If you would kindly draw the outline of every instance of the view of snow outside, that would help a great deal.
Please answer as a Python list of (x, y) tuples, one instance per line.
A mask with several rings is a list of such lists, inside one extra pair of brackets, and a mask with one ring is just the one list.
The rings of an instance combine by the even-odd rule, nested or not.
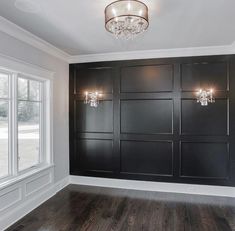
[[(36, 81), (28, 80), (19, 78), (18, 81), (18, 147), (18, 167), (19, 171), (26, 169), (35, 165), (39, 163), (40, 133), (39, 127), (40, 125), (39, 120), (40, 110), (40, 83)], [(9, 111), (8, 106), (9, 102), (8, 95), (8, 76), (4, 75), (0, 73), (0, 178), (9, 175), (9, 159), (11, 154), (9, 147), (9, 132), (8, 115)]]

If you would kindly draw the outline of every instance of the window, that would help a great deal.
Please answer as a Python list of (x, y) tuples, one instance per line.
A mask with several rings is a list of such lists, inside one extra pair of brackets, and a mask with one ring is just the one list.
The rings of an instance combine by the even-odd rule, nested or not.
[(48, 147), (46, 147), (49, 143), (45, 134), (48, 133), (47, 126), (51, 124), (48, 120), (48, 106), (47, 108), (48, 81), (42, 79), (13, 72), (0, 70), (0, 180), (3, 179), (17, 176), (32, 169), (43, 166), (52, 162), (48, 156)]
[(0, 74), (0, 178), (9, 175), (9, 75), (3, 72), (1, 73)]
[(40, 163), (40, 150), (41, 152), (40, 143), (40, 137), (41, 131), (40, 127), (41, 121), (41, 102), (42, 104), (41, 97), (41, 83), (37, 81), (29, 80), (25, 78), (19, 77), (18, 80), (18, 119), (17, 117), (18, 125), (18, 167), (20, 171), (36, 165)]

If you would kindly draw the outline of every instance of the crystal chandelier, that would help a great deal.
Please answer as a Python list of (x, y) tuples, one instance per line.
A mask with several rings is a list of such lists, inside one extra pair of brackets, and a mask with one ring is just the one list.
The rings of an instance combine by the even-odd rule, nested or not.
[(213, 89), (207, 90), (203, 89), (199, 89), (196, 94), (197, 96), (197, 102), (202, 104), (200, 105), (203, 106), (208, 106), (208, 103), (214, 103), (215, 101), (213, 94)]
[(137, 35), (143, 32), (147, 29), (149, 24), (148, 19), (148, 7), (143, 3), (139, 1), (135, 0), (119, 0), (112, 3), (106, 7), (105, 12), (105, 26), (107, 31), (115, 35), (116, 38), (131, 39), (132, 39)]
[(96, 91), (97, 92), (87, 92), (86, 90), (85, 94), (85, 98), (84, 102), (85, 104), (89, 104), (92, 107), (98, 107), (99, 101), (99, 100), (102, 96), (102, 94)]

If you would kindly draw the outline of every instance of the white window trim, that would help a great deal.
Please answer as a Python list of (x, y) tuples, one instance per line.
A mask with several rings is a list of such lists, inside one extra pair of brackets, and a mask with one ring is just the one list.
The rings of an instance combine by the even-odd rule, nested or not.
[[(54, 166), (53, 149), (53, 84), (54, 72), (50, 71), (34, 65), (27, 63), (23, 61), (0, 54), (0, 70), (2, 70), (15, 75), (14, 78), (10, 78), (9, 85), (11, 85), (10, 81), (17, 81), (17, 76), (20, 75), (27, 76), (29, 79), (42, 81), (44, 86), (43, 89), (43, 101), (44, 101), (42, 110), (43, 116), (45, 119), (41, 126), (43, 126), (42, 132), (43, 142), (44, 142), (43, 147), (46, 150), (42, 150), (45, 159), (44, 163), (38, 165), (22, 171), (18, 172), (10, 172), (10, 176), (0, 179), (0, 191), (3, 187), (5, 188), (13, 182), (15, 183), (27, 177), (50, 167)], [(13, 100), (10, 100), (10, 104), (14, 104), (16, 105), (11, 105), (10, 110), (16, 115), (17, 108), (16, 101), (16, 94), (15, 96), (16, 91), (9, 92), (9, 93)], [(17, 119), (13, 117), (13, 121), (9, 121), (9, 124), (11, 124), (10, 131), (17, 128)], [(15, 134), (14, 139), (10, 138), (10, 142), (14, 142), (9, 147), (17, 148), (17, 142)], [(11, 160), (11, 164), (15, 166), (18, 164), (18, 160), (14, 158)], [(15, 82), (15, 87), (18, 84)], [(15, 168), (9, 168), (12, 169), (17, 169)], [(11, 153), (11, 150), (8, 151)]]

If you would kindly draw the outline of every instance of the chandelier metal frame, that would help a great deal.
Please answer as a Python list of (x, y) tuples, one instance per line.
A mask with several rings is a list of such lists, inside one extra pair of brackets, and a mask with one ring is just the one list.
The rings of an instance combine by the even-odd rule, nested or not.
[(109, 4), (105, 9), (105, 27), (107, 31), (113, 34), (118, 38), (122, 38), (127, 39), (133, 38), (137, 35), (146, 31), (149, 26), (148, 9), (147, 5), (144, 3), (140, 1), (136, 0), (118, 0)]

